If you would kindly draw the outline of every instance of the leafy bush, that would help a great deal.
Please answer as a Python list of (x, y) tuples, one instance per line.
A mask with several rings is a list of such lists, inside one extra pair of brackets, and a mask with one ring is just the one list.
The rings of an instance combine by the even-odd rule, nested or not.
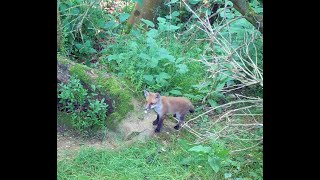
[[(74, 128), (82, 133), (89, 130), (92, 130), (92, 128), (101, 128), (105, 126), (105, 121), (107, 114), (107, 109), (108, 105), (104, 102), (105, 98), (99, 100), (94, 97), (98, 94), (92, 93), (88, 93), (88, 90), (85, 89), (77, 78), (72, 76), (70, 79), (68, 84), (60, 83), (59, 86), (61, 87), (58, 91), (58, 98), (60, 98), (60, 102), (62, 105), (62, 110), (71, 113), (71, 124)], [(93, 86), (93, 91), (96, 88)]]
[(60, 0), (58, 3), (61, 18), (62, 40), (62, 44), (61, 51), (66, 55), (75, 60), (79, 62), (85, 62), (89, 67), (91, 64), (91, 60), (96, 58), (100, 51), (105, 48), (105, 44), (100, 42), (106, 42), (115, 33), (121, 33), (121, 28), (118, 27), (124, 27), (124, 22), (129, 18), (130, 14), (126, 13), (119, 13), (109, 14), (104, 11), (98, 1), (92, 0), (87, 1), (81, 0)]

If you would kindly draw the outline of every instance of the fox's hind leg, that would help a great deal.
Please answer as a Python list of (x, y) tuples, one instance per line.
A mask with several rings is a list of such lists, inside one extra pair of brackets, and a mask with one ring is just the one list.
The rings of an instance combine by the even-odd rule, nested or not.
[(181, 115), (177, 113), (177, 117), (179, 120), (179, 121), (176, 126), (173, 127), (177, 130), (181, 127), (181, 125), (184, 121), (185, 115)]

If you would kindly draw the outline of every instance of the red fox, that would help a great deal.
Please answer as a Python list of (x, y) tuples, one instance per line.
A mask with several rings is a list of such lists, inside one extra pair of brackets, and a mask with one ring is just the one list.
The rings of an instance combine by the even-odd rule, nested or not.
[(178, 124), (173, 127), (177, 130), (179, 129), (181, 125), (184, 121), (185, 117), (189, 110), (190, 113), (194, 113), (194, 108), (192, 104), (189, 99), (182, 97), (170, 97), (162, 96), (158, 93), (154, 93), (144, 90), (144, 94), (146, 98), (146, 100), (145, 111), (153, 109), (157, 112), (157, 118), (154, 122), (153, 120), (153, 125), (157, 125), (157, 127), (155, 130), (156, 133), (160, 132), (161, 127), (162, 129), (163, 121), (168, 114), (172, 114), (179, 120)]

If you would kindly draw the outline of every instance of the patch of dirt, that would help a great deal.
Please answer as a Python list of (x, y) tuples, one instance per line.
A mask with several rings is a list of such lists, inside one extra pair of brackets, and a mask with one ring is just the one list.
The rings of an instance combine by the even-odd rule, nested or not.
[(109, 131), (107, 132), (105, 138), (93, 138), (86, 140), (80, 138), (76, 136), (71, 133), (62, 125), (57, 125), (57, 146), (58, 160), (62, 158), (71, 157), (83, 146), (88, 147), (94, 147), (98, 149), (117, 149), (128, 146), (137, 141), (145, 141), (146, 139), (158, 136), (163, 133), (168, 134), (172, 133), (177, 131), (173, 127), (177, 124), (172, 122), (167, 118), (164, 122), (163, 126), (160, 133), (155, 133), (154, 131), (156, 127), (152, 123), (156, 118), (156, 113), (152, 111), (145, 114), (143, 108), (143, 103), (139, 103), (137, 100), (133, 99), (134, 110), (128, 113), (127, 117), (120, 123), (116, 131), (117, 132)]

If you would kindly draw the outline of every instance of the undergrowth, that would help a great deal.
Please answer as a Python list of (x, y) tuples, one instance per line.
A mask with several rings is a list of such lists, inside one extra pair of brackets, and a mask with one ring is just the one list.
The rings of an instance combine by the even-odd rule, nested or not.
[[(261, 161), (262, 155), (260, 152), (253, 152), (250, 154), (230, 154), (227, 146), (222, 142), (213, 142), (204, 146), (200, 145), (193, 145), (189, 142), (190, 136), (177, 139), (175, 136), (169, 136), (158, 139), (150, 140), (146, 143), (136, 143), (128, 148), (117, 151), (113, 150), (100, 150), (83, 146), (73, 159), (65, 159), (58, 162), (58, 179), (150, 179), (229, 179), (246, 180), (253, 179), (257, 180), (262, 179), (262, 165)], [(213, 165), (210, 165), (211, 161)]]

